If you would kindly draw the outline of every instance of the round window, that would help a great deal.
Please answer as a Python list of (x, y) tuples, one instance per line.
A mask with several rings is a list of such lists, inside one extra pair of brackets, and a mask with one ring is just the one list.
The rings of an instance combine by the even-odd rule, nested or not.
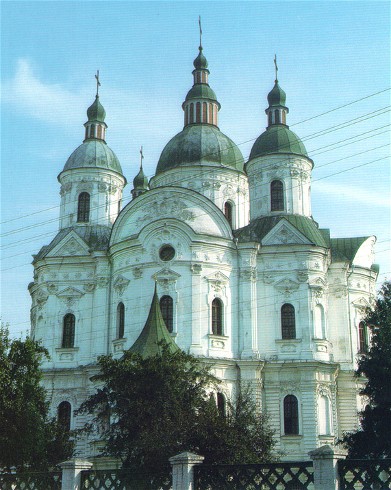
[(169, 261), (173, 259), (175, 255), (175, 249), (170, 245), (165, 245), (161, 247), (159, 251), (159, 256), (162, 261)]

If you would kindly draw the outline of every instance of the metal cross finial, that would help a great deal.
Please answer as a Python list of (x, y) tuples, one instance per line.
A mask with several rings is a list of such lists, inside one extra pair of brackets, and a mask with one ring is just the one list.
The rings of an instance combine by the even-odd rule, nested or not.
[(201, 22), (201, 18), (199, 15), (199, 23), (200, 39), (200, 49), (202, 49), (202, 31)]
[(275, 80), (277, 83), (278, 79), (277, 73), (278, 71), (277, 60), (276, 53), (274, 58), (275, 70)]
[(143, 152), (143, 148), (141, 145), (140, 152), (140, 168), (142, 169), (143, 160), (144, 158)]
[(96, 72), (95, 76), (97, 83), (97, 91), (96, 95), (99, 96), (99, 88), (101, 85), (99, 78), (99, 70), (97, 70), (97, 74)]

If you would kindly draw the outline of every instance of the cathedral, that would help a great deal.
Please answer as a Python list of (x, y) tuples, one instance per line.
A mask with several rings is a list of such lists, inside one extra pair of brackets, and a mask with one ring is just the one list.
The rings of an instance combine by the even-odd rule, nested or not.
[[(373, 298), (378, 269), (372, 262), (375, 237), (331, 238), (329, 230), (320, 228), (311, 213), (311, 174), (314, 164), (300, 138), (289, 129), (286, 95), (276, 79), (265, 103), (265, 129), (255, 141), (246, 162), (236, 144), (218, 128), (220, 104), (209, 82), (208, 63), (201, 46), (194, 62), (193, 83), (183, 102), (184, 128), (163, 147), (154, 175), (149, 181), (141, 167), (133, 182), (129, 204), (122, 206), (123, 191), (127, 182), (116, 155), (106, 142), (106, 114), (98, 94), (87, 112), (83, 143), (73, 151), (58, 176), (61, 198), (58, 234), (34, 256), (34, 280), (29, 286), (31, 297), (31, 334), (47, 348), (51, 358), (44, 363), (44, 383), (50, 395), (52, 413), (72, 429), (83, 426), (87, 416), (74, 416), (74, 411), (96, 389), (90, 379), (97, 371), (96, 360), (99, 355), (119, 356), (129, 347), (144, 355), (153, 350), (153, 340), (160, 338), (210, 364), (215, 375), (222, 380), (220, 392), (214, 394), (218, 406), (223, 408), (228, 396), (233, 398), (240, 382), (250, 384), (260, 410), (268, 412), (278, 445), (286, 460), (308, 460), (308, 452), (325, 444), (334, 444), (344, 431), (353, 430), (361, 404), (358, 380), (353, 376), (357, 355), (368, 347), (368, 332), (362, 319)], [(78, 455), (88, 459), (99, 454), (99, 443), (87, 439), (79, 442)]]

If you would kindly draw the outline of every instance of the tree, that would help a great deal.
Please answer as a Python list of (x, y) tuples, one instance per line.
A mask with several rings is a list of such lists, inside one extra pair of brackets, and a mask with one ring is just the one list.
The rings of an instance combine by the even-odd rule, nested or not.
[(361, 390), (361, 395), (365, 396), (369, 402), (360, 414), (360, 426), (358, 430), (345, 435), (341, 443), (348, 449), (349, 458), (391, 458), (391, 281), (383, 284), (373, 309), (369, 310), (365, 319), (365, 324), (369, 327), (371, 334), (371, 340), (369, 349), (361, 355), (356, 372), (357, 377), (366, 377), (365, 387)]
[[(271, 459), (274, 445), (273, 434), (267, 423), (266, 417), (259, 414), (248, 390), (241, 390), (235, 405), (228, 403), (226, 415), (219, 411), (211, 393), (218, 389), (219, 381), (211, 374), (210, 369), (193, 357), (181, 351), (173, 352), (162, 343), (162, 353), (144, 358), (139, 354), (127, 350), (121, 359), (114, 359), (110, 356), (101, 356), (98, 361), (100, 373), (92, 379), (102, 386), (83, 403), (78, 412), (93, 414), (93, 421), (86, 429), (106, 441), (104, 454), (119, 458), (129, 478), (137, 478), (137, 488), (151, 488), (152, 481), (156, 488), (168, 480), (170, 472), (169, 458), (184, 451), (189, 451), (204, 455), (206, 463), (262, 462)], [(143, 481), (141, 475), (148, 475)]]
[(40, 365), (43, 359), (48, 356), (46, 349), (39, 343), (29, 338), (25, 339), (10, 340), (7, 328), (1, 324), (0, 331), (0, 468), (7, 469), (15, 468), (19, 470), (31, 469), (38, 470), (47, 469), (59, 462), (69, 458), (73, 452), (73, 444), (70, 440), (70, 434), (61, 427), (55, 420), (48, 417), (49, 407), (45, 390), (40, 384), (42, 376), (40, 369)]

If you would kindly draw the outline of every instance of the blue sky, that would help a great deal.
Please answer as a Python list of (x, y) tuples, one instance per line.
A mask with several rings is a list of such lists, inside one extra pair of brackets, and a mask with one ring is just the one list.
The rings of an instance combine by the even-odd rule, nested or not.
[[(330, 228), (333, 237), (377, 235), (376, 260), (381, 266), (381, 281), (390, 276), (390, 132), (390, 6), (388, 1), (282, 1), (235, 2), (215, 1), (201, 2), (33, 1), (2, 1), (1, 6), (1, 179), (2, 319), (10, 324), (12, 335), (28, 331), (30, 300), (26, 285), (33, 280), (32, 255), (53, 238), (57, 232), (60, 199), (57, 178), (69, 155), (83, 140), (86, 111), (94, 99), (96, 69), (101, 71), (100, 99), (107, 112), (107, 141), (118, 157), (129, 182), (138, 171), (140, 145), (144, 147), (144, 166), (148, 176), (153, 176), (160, 153), (169, 139), (182, 129), (183, 119), (181, 104), (192, 83), (191, 73), (199, 44), (198, 15), (202, 17), (204, 53), (209, 61), (210, 84), (222, 106), (219, 118), (220, 129), (237, 143), (246, 159), (254, 141), (266, 127), (266, 97), (274, 82), (274, 53), (278, 58), (280, 84), (287, 94), (287, 104), (290, 110), (288, 124), (302, 139), (315, 164), (312, 189), (313, 216), (322, 228)], [(124, 191), (125, 203), (132, 186), (128, 185)]]

